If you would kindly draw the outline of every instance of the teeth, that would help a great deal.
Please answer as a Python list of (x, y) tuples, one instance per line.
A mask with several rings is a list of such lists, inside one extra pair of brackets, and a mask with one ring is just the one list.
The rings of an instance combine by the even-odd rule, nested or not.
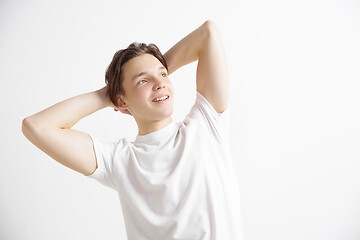
[(162, 96), (164, 97), (156, 98), (154, 101), (154, 102), (166, 99), (169, 97), (167, 96)]

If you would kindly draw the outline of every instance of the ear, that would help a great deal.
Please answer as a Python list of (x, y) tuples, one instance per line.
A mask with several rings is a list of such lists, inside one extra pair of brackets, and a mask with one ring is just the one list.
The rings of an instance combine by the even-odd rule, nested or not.
[(125, 101), (124, 101), (122, 96), (118, 96), (117, 99), (117, 106), (120, 108), (127, 108), (128, 107)]
[(118, 105), (117, 109), (123, 113), (126, 114), (132, 115), (128, 109), (129, 109), (129, 107), (125, 101), (124, 101), (122, 96), (119, 96), (117, 99), (117, 107)]

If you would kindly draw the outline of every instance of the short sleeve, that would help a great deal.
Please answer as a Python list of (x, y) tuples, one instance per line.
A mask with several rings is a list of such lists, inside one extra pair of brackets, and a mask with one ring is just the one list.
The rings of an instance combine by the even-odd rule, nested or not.
[(200, 92), (196, 91), (196, 98), (195, 102), (188, 115), (188, 117), (192, 119), (196, 119), (206, 126), (210, 132), (218, 138), (218, 140), (223, 141), (223, 140), (228, 141), (229, 136), (230, 124), (230, 118), (229, 114), (230, 106), (222, 113), (218, 113), (208, 101)]
[(115, 186), (113, 176), (114, 158), (115, 152), (118, 146), (118, 142), (108, 142), (102, 141), (89, 134), (93, 142), (93, 146), (96, 158), (98, 168), (90, 175), (86, 176), (87, 177), (92, 178), (96, 180), (102, 184), (108, 187), (115, 189)]

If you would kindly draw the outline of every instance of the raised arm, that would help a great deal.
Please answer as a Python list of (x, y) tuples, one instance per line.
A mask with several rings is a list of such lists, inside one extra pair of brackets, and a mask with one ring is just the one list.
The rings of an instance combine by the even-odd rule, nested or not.
[(103, 108), (110, 106), (114, 107), (106, 93), (106, 87), (96, 91), (87, 93), (73, 97), (58, 103), (50, 107), (24, 119), (22, 123), (22, 131), (25, 137), (37, 147), (59, 163), (85, 175), (89, 175), (94, 172), (97, 167), (96, 159), (92, 141), (89, 135), (78, 130), (70, 129), (77, 122), (81, 119)]
[(221, 36), (217, 27), (213, 21), (207, 20), (206, 22), (182, 39), (164, 54), (169, 70), (169, 74), (175, 71), (179, 68), (198, 59), (196, 78), (196, 85), (197, 91), (201, 93), (208, 101), (218, 113), (222, 113), (228, 107), (229, 91), (229, 74), (227, 61)]

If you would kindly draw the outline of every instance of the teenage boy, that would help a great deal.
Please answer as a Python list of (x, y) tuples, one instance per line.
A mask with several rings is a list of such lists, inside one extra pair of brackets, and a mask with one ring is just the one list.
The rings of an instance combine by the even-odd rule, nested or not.
[[(212, 21), (208, 20), (176, 44), (163, 55), (154, 44), (145, 45), (134, 42), (127, 48), (116, 52), (105, 74), (106, 86), (98, 90), (67, 99), (23, 120), (23, 133), (33, 144), (60, 163), (117, 191), (121, 203), (128, 240), (198, 239), (243, 240), (242, 231), (239, 188), (230, 152), (229, 131), (229, 72), (220, 32)], [(81, 119), (105, 107), (112, 107), (117, 111), (131, 115), (137, 123), (138, 134), (133, 142), (121, 137), (117, 142), (104, 142), (91, 135), (72, 129), (73, 125)], [(171, 117), (173, 110), (174, 89), (168, 76), (181, 67), (198, 59), (196, 78), (196, 101), (182, 122), (174, 122)]]

